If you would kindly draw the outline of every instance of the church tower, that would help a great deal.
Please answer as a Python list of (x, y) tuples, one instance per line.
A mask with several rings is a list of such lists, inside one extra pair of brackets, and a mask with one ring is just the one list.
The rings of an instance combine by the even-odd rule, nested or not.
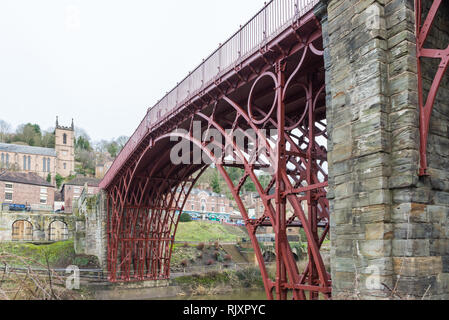
[(55, 136), (55, 149), (57, 156), (56, 172), (63, 177), (67, 177), (71, 175), (75, 174), (75, 137), (74, 124), (73, 119), (70, 127), (59, 126), (58, 116), (56, 119)]

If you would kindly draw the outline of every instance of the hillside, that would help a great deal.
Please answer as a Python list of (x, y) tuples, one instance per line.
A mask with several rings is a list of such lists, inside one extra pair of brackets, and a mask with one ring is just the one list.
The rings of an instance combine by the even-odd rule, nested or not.
[(242, 228), (224, 225), (218, 223), (214, 223), (202, 221), (191, 221), (193, 222), (179, 223), (178, 229), (175, 240), (179, 242), (198, 242), (227, 241), (231, 242), (234, 241), (238, 241), (244, 238), (248, 238), (247, 234)]

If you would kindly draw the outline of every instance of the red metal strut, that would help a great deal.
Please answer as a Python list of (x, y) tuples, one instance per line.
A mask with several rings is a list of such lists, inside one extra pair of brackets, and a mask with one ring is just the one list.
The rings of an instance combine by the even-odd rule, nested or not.
[[(436, 15), (442, 3), (442, 0), (434, 0), (423, 25), (422, 22), (422, 0), (415, 0), (416, 26), (417, 48), (418, 85), (418, 89), (420, 112), (420, 167), (419, 176), (428, 176), (427, 146), (431, 116), (437, 94), (443, 77), (447, 69), (449, 62), (449, 46), (445, 49), (433, 49), (423, 48), (436, 17)], [(423, 79), (421, 67), (422, 58), (427, 58), (440, 59), (440, 63), (427, 97), (427, 99), (424, 103), (423, 86)]]

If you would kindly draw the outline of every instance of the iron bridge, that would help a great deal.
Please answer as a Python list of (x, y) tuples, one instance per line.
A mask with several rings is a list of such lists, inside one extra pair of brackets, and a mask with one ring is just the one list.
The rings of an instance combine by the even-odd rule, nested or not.
[[(210, 165), (214, 165), (225, 180), (244, 219), (260, 268), (268, 298), (284, 300), (291, 297), (296, 300), (331, 298), (331, 279), (319, 251), (329, 232), (330, 210), (326, 196), (328, 187), (327, 150), (326, 93), (321, 20), (316, 13), (321, 4), (319, 0), (272, 0), (264, 8), (153, 107), (149, 111), (115, 161), (100, 185), (107, 193), (108, 270), (110, 282), (169, 279), (170, 275), (170, 263), (178, 222), (192, 188), (201, 175)], [(275, 233), (276, 274), (274, 279), (269, 277), (256, 234), (259, 227), (272, 226)], [(286, 235), (288, 227), (302, 228), (307, 238), (309, 262), (305, 270), (299, 270)], [(263, 216), (256, 220), (250, 218), (241, 197), (241, 188), (249, 181), (254, 183), (265, 208)], [(435, 0), (430, 15), (422, 28), (420, 15), (421, 1), (417, 0), (418, 61), (423, 57), (440, 57), (437, 52), (422, 48), (436, 10), (442, 2)], [(422, 175), (426, 174), (425, 145), (427, 121), (433, 102), (433, 89), (427, 104), (421, 101), (422, 113)], [(190, 148), (189, 160), (200, 152), (202, 161), (174, 163), (171, 152), (181, 141), (185, 141)], [(241, 168), (242, 175), (239, 184), (233, 183), (226, 169), (231, 167)], [(258, 179), (263, 171), (271, 177), (269, 185), (264, 188)], [(238, 132), (243, 133), (245, 141), (242, 145), (233, 139)], [(245, 150), (249, 145), (256, 149), (256, 156)], [(212, 131), (220, 133), (222, 139), (216, 139)], [(447, 54), (442, 61), (447, 68)]]

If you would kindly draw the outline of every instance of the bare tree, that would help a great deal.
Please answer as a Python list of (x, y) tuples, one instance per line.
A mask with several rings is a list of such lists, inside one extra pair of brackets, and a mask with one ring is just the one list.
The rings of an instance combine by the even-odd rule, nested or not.
[(0, 142), (4, 143), (5, 142), (7, 137), (11, 132), (11, 125), (5, 121), (0, 119)]
[(88, 141), (90, 142), (91, 139), (87, 133), (87, 131), (82, 128), (75, 126), (75, 138), (78, 139), (81, 137), (82, 137)]
[(119, 151), (120, 152), (122, 150), (128, 141), (129, 139), (129, 137), (125, 136), (120, 136), (120, 137), (116, 139), (117, 145), (118, 143)]

